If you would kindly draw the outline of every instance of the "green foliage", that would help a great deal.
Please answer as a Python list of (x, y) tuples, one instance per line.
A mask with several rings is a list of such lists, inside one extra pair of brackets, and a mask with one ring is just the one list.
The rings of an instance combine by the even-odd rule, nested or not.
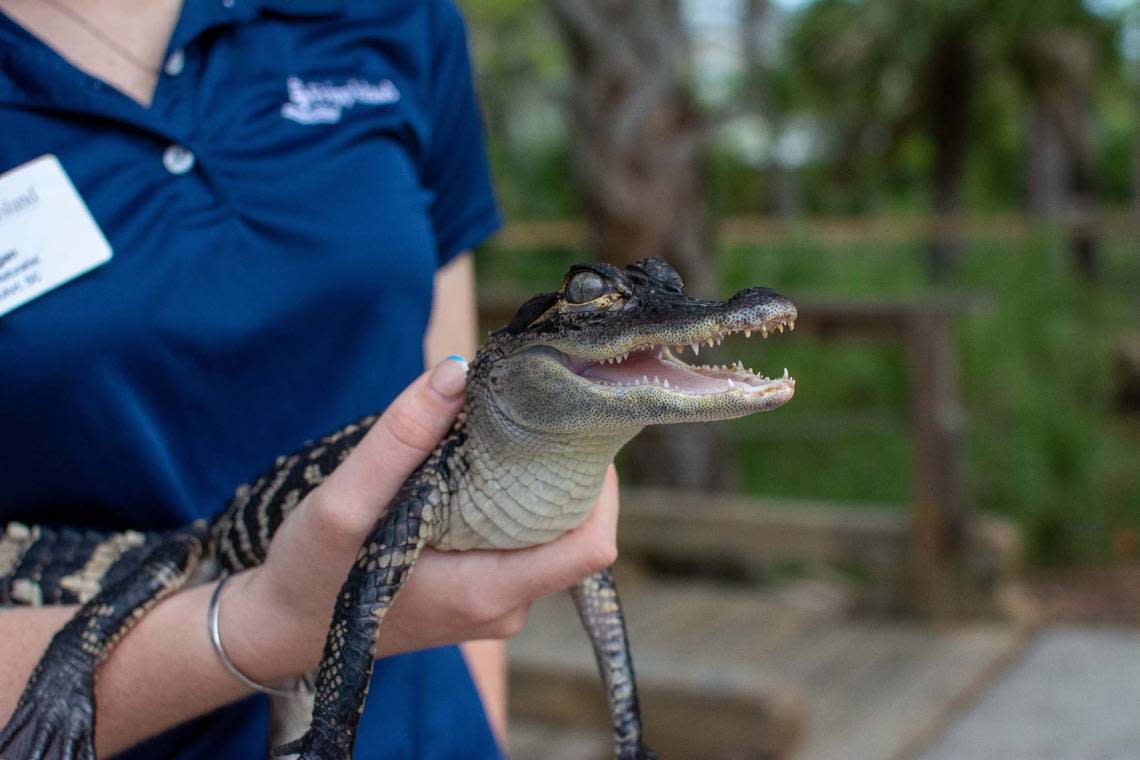
[[(766, 37), (760, 58), (737, 76), (730, 118), (723, 129), (739, 127), (743, 116), (752, 120), (770, 143), (796, 130), (811, 132), (811, 155), (794, 165), (795, 205), (805, 213), (870, 214), (891, 210), (924, 210), (930, 206), (930, 179), (935, 153), (930, 134), (931, 60), (948, 34), (965, 37), (973, 83), (968, 101), (959, 104), (969, 115), (968, 144), (962, 190), (965, 211), (1007, 210), (1024, 204), (1028, 149), (1026, 107), (1041, 76), (1029, 51), (1041, 36), (1060, 31), (1079, 34), (1092, 42), (1096, 69), (1091, 97), (1096, 196), (1107, 207), (1131, 202), (1138, 127), (1136, 77), (1120, 54), (1120, 18), (1094, 16), (1081, 0), (817, 0), (772, 22), (778, 31)], [(563, 108), (568, 74), (565, 48), (541, 0), (460, 0), (470, 24), (479, 87), (500, 198), (511, 219), (571, 216), (580, 208), (573, 189)], [(708, 202), (715, 214), (767, 214), (781, 209), (777, 150), (770, 144), (746, 160), (738, 146), (723, 144), (724, 130), (715, 129), (707, 151)], [(715, 123), (725, 114), (708, 114)]]
[[(1114, 536), (1123, 530), (1140, 531), (1140, 427), (1113, 412), (1114, 348), (1123, 333), (1136, 327), (1134, 295), (1140, 291), (1140, 261), (1134, 245), (1108, 246), (1104, 284), (1088, 285), (1073, 274), (1063, 239), (1045, 236), (1024, 245), (976, 243), (969, 246), (954, 286), (987, 294), (988, 306), (960, 320), (958, 343), (966, 420), (970, 502), (974, 507), (1014, 517), (1024, 527), (1033, 560), (1043, 564), (1104, 560)], [(754, 350), (753, 366), (778, 370), (786, 363), (798, 378), (797, 401), (775, 415), (762, 415), (734, 424), (767, 430), (758, 441), (740, 443), (746, 487), (759, 493), (809, 498), (905, 502), (910, 485), (910, 444), (906, 426), (907, 390), (906, 369), (899, 350), (875, 344), (813, 341), (796, 336), (796, 341), (770, 340)], [(921, 268), (923, 248), (916, 244), (878, 247), (875, 251), (825, 246), (803, 241), (782, 246), (736, 248), (722, 258), (725, 289), (762, 282), (795, 296), (826, 294), (836, 297), (882, 300), (930, 297)]]
[[(1045, 73), (1034, 66), (1033, 45), (1057, 31), (1091, 41), (1095, 61), (1090, 102), (1096, 203), (1109, 208), (1135, 203), (1135, 157), (1140, 129), (1138, 74), (1119, 53), (1120, 18), (1094, 15), (1083, 0), (818, 0), (780, 18), (764, 50), (738, 78), (730, 114), (708, 114), (724, 128), (711, 129), (705, 167), (707, 200), (713, 216), (807, 212), (794, 236), (778, 244), (725, 248), (717, 260), (724, 289), (764, 282), (799, 298), (810, 294), (846, 299), (920, 299), (935, 294), (928, 282), (922, 243), (835, 246), (813, 237), (810, 215), (923, 214), (930, 206), (932, 169), (938, 154), (930, 117), (931, 63), (942, 42), (954, 38), (971, 61), (965, 158), (960, 189), (963, 211), (1004, 213), (1024, 208), (1029, 157), (1028, 108)], [(1104, 275), (1096, 286), (1081, 282), (1071, 271), (1066, 242), (1054, 231), (1026, 244), (970, 243), (949, 287), (986, 293), (990, 307), (960, 320), (958, 342), (967, 425), (968, 489), (972, 506), (1014, 517), (1024, 527), (1035, 562), (1103, 561), (1115, 536), (1140, 533), (1140, 423), (1112, 411), (1113, 347), (1123, 333), (1139, 329), (1140, 257), (1135, 243), (1104, 246)], [(907, 368), (901, 346), (870, 342), (822, 342), (799, 336), (724, 346), (724, 357), (740, 358), (768, 375), (789, 367), (800, 380), (796, 402), (781, 411), (724, 425), (738, 449), (742, 486), (757, 494), (904, 504), (911, 489), (912, 450), (908, 433)], [(568, 76), (564, 48), (540, 0), (459, 0), (471, 23), (476, 66), (500, 200), (510, 220), (578, 217), (562, 105)], [(565, 247), (524, 253), (490, 246), (478, 253), (480, 280), (490, 288), (512, 286), (525, 292), (554, 285), (580, 253)], [(812, 146), (806, 159), (782, 166), (775, 142), (796, 128), (810, 135)], [(744, 122), (752, 128), (748, 151), (728, 137)]]
[(461, 6), (469, 22), (478, 89), (486, 128), (492, 166), (500, 202), (513, 219), (563, 217), (576, 213), (579, 206), (571, 184), (566, 132), (561, 105), (567, 70), (563, 47), (542, 3), (537, 0), (462, 0)]
[(1140, 286), (1135, 251), (1122, 247), (1113, 252), (1112, 264), (1121, 277), (1097, 288), (1071, 276), (1061, 243), (1056, 238), (1038, 240), (1021, 252), (979, 249), (961, 275), (966, 283), (1010, 284), (995, 293), (993, 312), (969, 320), (963, 329), (963, 376), (967, 395), (973, 406), (971, 443), (976, 480), (974, 489), (979, 506), (1017, 515), (1027, 529), (1036, 559), (1047, 562), (1067, 562), (1105, 556), (1114, 530), (1136, 526), (1134, 511), (1112, 485), (1124, 472), (1140, 472), (1140, 450), (1121, 438), (1110, 405), (1115, 380), (1113, 347), (1130, 324), (1128, 293)]
[[(1092, 286), (1074, 275), (1064, 239), (1044, 232), (1038, 239), (1019, 244), (970, 243), (951, 288), (980, 294), (985, 305), (959, 319), (956, 341), (966, 425), (967, 491), (971, 507), (1012, 517), (1023, 527), (1033, 562), (1049, 564), (1105, 561), (1115, 536), (1140, 530), (1140, 423), (1114, 410), (1115, 350), (1122, 335), (1138, 328), (1135, 295), (1140, 292), (1140, 261), (1135, 244), (1106, 244), (1104, 279)], [(722, 424), (737, 451), (741, 489), (757, 495), (906, 506), (912, 486), (913, 453), (908, 420), (909, 374), (902, 345), (888, 341), (827, 341), (798, 333), (748, 341), (731, 339), (718, 351), (723, 363), (737, 359), (771, 376), (788, 366), (798, 380), (796, 401), (779, 411)], [(920, 243), (855, 246), (828, 245), (813, 239), (807, 224), (794, 239), (779, 244), (725, 247), (719, 260), (724, 291), (763, 282), (793, 297), (885, 302), (936, 297), (923, 268), (925, 249)], [(529, 251), (503, 250), (491, 245), (478, 252), (478, 270), (487, 289), (553, 287), (567, 266), (582, 255), (569, 247)]]
[(1097, 185), (1098, 194), (1109, 204), (1128, 201), (1132, 170), (1130, 161), (1109, 160), (1109, 154), (1132, 151), (1135, 139), (1136, 92), (1129, 86), (1115, 36), (1119, 21), (1092, 14), (1081, 0), (1022, 2), (1003, 0), (882, 0), (874, 3), (845, 0), (818, 0), (797, 16), (788, 31), (786, 67), (799, 85), (799, 99), (783, 107), (810, 114), (825, 129), (824, 153), (816, 159), (835, 177), (830, 196), (805, 195), (807, 210), (825, 210), (821, 202), (834, 204), (837, 193), (842, 207), (855, 211), (874, 210), (904, 198), (911, 208), (922, 207), (934, 164), (930, 141), (943, 112), (933, 105), (945, 96), (939, 89), (937, 72), (947, 59), (958, 62), (956, 77), (965, 80), (957, 105), (968, 117), (964, 197), (967, 210), (1006, 208), (1021, 202), (1025, 175), (1027, 103), (1047, 89), (1042, 84), (1057, 75), (1035, 51), (1053, 44), (1055, 35), (1088, 42), (1093, 54), (1092, 100), (1102, 112), (1131, 118), (1094, 120), (1095, 142), (1104, 146)]

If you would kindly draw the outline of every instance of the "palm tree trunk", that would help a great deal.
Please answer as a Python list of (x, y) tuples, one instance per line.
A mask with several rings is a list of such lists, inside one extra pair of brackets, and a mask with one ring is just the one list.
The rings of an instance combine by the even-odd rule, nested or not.
[[(572, 75), (568, 104), (574, 170), (590, 234), (590, 248), (597, 259), (620, 265), (651, 256), (665, 256), (682, 275), (688, 292), (708, 295), (715, 289), (713, 248), (702, 191), (701, 149), (706, 129), (686, 85), (690, 49), (676, 0), (552, 0), (550, 7), (570, 54)], [(628, 479), (695, 489), (722, 488), (728, 483), (732, 457), (714, 429), (707, 425), (677, 425), (649, 428), (624, 455), (623, 475)]]
[(961, 191), (967, 153), (969, 112), (973, 91), (973, 69), (972, 50), (966, 28), (948, 31), (940, 39), (930, 61), (929, 82), (929, 130), (934, 146), (933, 187), (933, 203), (936, 223), (930, 243), (930, 270), (934, 279), (944, 279), (953, 271), (960, 256), (961, 245), (958, 233), (958, 221), (961, 211)]
[(591, 236), (590, 245), (597, 258), (619, 264), (654, 255), (669, 257), (692, 291), (708, 293), (713, 281), (701, 188), (700, 148), (705, 134), (701, 117), (684, 84), (689, 50), (676, 1), (663, 0), (553, 0), (551, 7), (571, 56), (572, 76), (568, 102), (574, 168)]
[[(1051, 217), (1065, 216), (1070, 225), (1070, 247), (1076, 269), (1086, 279), (1094, 279), (1098, 270), (1098, 241), (1093, 218), (1095, 207), (1095, 187), (1093, 175), (1093, 146), (1089, 125), (1094, 58), (1091, 40), (1079, 33), (1057, 29), (1038, 33), (1029, 43), (1025, 75), (1032, 100), (1034, 135), (1043, 139), (1031, 141), (1029, 185), (1030, 211), (1037, 215)], [(1055, 198), (1057, 178), (1052, 175), (1061, 172), (1059, 198)]]

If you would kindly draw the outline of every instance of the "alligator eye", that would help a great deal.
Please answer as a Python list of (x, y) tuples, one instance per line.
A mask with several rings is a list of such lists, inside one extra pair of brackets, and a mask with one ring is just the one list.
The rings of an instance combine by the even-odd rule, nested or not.
[(593, 271), (582, 271), (575, 275), (569, 282), (565, 290), (565, 294), (568, 301), (573, 304), (584, 304), (599, 298), (607, 293), (608, 287), (604, 279)]

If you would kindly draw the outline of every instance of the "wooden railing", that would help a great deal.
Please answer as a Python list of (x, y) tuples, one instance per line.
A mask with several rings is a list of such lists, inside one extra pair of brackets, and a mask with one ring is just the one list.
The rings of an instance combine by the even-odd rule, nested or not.
[[(716, 241), (728, 245), (765, 244), (800, 238), (806, 238), (834, 245), (854, 245), (868, 243), (897, 243), (928, 239), (941, 229), (949, 228), (963, 240), (1019, 241), (1028, 239), (1045, 229), (1093, 228), (1100, 238), (1109, 240), (1134, 239), (1140, 234), (1140, 213), (1129, 210), (1113, 210), (1081, 215), (1075, 214), (1046, 221), (1019, 214), (962, 215), (943, 219), (930, 215), (878, 215), (863, 217), (807, 217), (788, 219), (752, 216), (727, 217), (715, 223)], [(555, 247), (574, 247), (586, 238), (586, 223), (579, 219), (516, 221), (506, 226), (496, 238), (496, 246), (508, 249)]]

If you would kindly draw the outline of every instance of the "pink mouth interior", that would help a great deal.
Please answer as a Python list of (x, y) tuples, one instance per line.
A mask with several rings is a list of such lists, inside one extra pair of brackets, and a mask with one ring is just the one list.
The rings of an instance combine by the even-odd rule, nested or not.
[(775, 382), (739, 365), (735, 367), (695, 367), (686, 364), (662, 347), (658, 346), (632, 352), (622, 363), (592, 363), (576, 370), (579, 375), (601, 385), (627, 386), (648, 385), (660, 385), (684, 393), (695, 395), (715, 394), (735, 390), (748, 392), (765, 388)]

